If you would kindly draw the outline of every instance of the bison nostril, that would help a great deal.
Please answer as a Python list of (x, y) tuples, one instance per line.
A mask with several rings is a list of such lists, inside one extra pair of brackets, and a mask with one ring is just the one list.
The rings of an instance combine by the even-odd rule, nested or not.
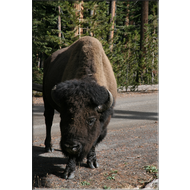
[(80, 145), (78, 144), (76, 144), (72, 146), (72, 150), (75, 151), (77, 151), (80, 147)]
[(65, 147), (68, 151), (69, 149), (75, 152), (79, 150), (80, 148), (80, 144), (78, 143), (73, 144), (69, 143), (71, 144), (68, 143), (63, 145), (65, 146)]
[(77, 151), (78, 149), (78, 147), (73, 147), (72, 149), (73, 151)]

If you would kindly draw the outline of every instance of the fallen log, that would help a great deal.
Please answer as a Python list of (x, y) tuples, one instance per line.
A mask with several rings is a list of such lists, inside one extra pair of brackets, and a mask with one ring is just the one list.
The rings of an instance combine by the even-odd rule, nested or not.
[(38, 91), (39, 92), (43, 92), (43, 88), (42, 85), (34, 83), (32, 85), (32, 90)]

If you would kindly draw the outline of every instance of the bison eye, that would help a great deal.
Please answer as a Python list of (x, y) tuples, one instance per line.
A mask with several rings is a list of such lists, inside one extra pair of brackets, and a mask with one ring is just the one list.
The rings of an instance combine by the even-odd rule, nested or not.
[(87, 124), (91, 126), (92, 126), (96, 120), (96, 118), (94, 117), (90, 117), (89, 119), (88, 117)]

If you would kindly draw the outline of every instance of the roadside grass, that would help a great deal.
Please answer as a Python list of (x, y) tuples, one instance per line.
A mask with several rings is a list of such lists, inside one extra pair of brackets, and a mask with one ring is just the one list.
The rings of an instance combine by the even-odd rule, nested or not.
[(146, 173), (148, 173), (153, 174), (153, 178), (158, 179), (158, 168), (157, 170), (156, 166), (151, 166), (147, 165), (149, 166), (144, 166), (145, 171), (146, 169)]
[(86, 181), (82, 181), (81, 184), (83, 186), (89, 186), (90, 184), (90, 183)]
[(104, 174), (104, 176), (105, 176), (107, 180), (115, 180), (115, 176), (117, 175), (118, 171), (116, 170), (112, 171), (112, 169), (109, 174), (107, 173)]
[(111, 189), (111, 187), (108, 187), (105, 185), (104, 184), (103, 189)]

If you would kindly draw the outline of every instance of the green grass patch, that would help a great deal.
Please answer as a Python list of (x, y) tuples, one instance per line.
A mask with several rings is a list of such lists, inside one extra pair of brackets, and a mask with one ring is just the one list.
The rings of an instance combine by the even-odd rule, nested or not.
[(86, 181), (82, 181), (81, 184), (83, 186), (89, 186), (90, 184), (90, 183)]
[(146, 173), (149, 173), (154, 175), (154, 179), (155, 177), (157, 180), (158, 176), (158, 168), (157, 170), (156, 166), (151, 166), (147, 165), (149, 166), (144, 166), (144, 168), (146, 171)]

